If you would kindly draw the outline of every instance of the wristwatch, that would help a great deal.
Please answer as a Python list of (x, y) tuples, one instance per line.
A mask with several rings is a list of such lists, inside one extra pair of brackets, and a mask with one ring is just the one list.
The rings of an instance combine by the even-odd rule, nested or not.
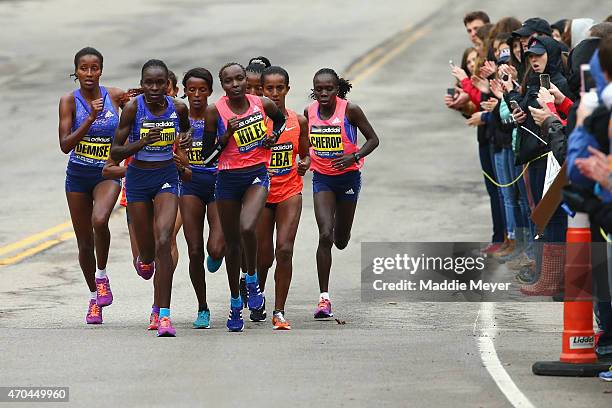
[(355, 153), (353, 153), (354, 159), (355, 159), (355, 163), (359, 163), (359, 161), (361, 157), (359, 153), (357, 152)]

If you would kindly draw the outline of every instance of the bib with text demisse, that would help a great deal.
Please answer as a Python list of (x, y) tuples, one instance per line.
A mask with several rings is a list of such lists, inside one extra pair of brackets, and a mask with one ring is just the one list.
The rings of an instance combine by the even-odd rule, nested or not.
[(271, 151), (271, 156), (270, 163), (268, 168), (273, 176), (279, 176), (287, 174), (291, 171), (293, 164), (293, 153), (294, 147), (292, 142), (286, 142), (288, 143), (283, 143), (272, 146)]
[(146, 146), (142, 149), (151, 152), (159, 152), (168, 150), (168, 146), (172, 146), (174, 144), (176, 137), (176, 130), (174, 121), (170, 120), (165, 120), (144, 120), (141, 125), (140, 134), (141, 139), (147, 135), (152, 128), (161, 128), (161, 140)]
[(108, 160), (112, 139), (112, 137), (108, 136), (90, 136), (86, 135), (82, 139), (74, 148), (75, 155), (85, 162), (90, 163), (104, 161)]
[(238, 129), (233, 135), (240, 153), (246, 153), (260, 146), (263, 140), (267, 135), (267, 128), (264, 121), (264, 116), (262, 112), (256, 112), (239, 120)]
[(309, 136), (311, 145), (316, 155), (322, 158), (334, 158), (342, 156), (344, 153), (344, 149), (342, 139), (341, 127), (336, 125), (313, 126), (310, 128), (310, 136)]

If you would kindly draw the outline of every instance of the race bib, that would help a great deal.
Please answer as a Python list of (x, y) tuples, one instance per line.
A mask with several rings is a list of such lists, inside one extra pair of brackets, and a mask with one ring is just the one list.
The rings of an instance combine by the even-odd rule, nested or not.
[(344, 153), (344, 149), (342, 140), (341, 127), (334, 125), (330, 126), (326, 125), (322, 126), (315, 126), (311, 126), (309, 138), (311, 145), (316, 155), (322, 158), (334, 158), (342, 156)]
[(268, 168), (273, 176), (278, 176), (287, 174), (291, 171), (293, 164), (293, 151), (294, 147), (292, 142), (285, 143), (279, 144), (272, 146), (271, 151), (271, 156), (270, 163)]
[(190, 165), (201, 166), (205, 163), (203, 163), (202, 154), (202, 142), (200, 141), (195, 141), (192, 143), (192, 147), (188, 152), (188, 158)]
[(106, 161), (109, 156), (111, 146), (112, 138), (108, 137), (84, 136), (80, 142), (74, 148), (75, 155), (85, 162), (102, 161)]
[(140, 137), (141, 139), (147, 135), (152, 128), (158, 127), (162, 129), (161, 134), (161, 140), (149, 145), (145, 146), (145, 149), (150, 150), (159, 150), (170, 145), (174, 144), (176, 137), (176, 131), (174, 121), (164, 120), (143, 120), (140, 131)]
[(267, 128), (264, 121), (264, 116), (262, 112), (256, 112), (248, 116), (239, 120), (238, 129), (233, 135), (237, 145), (239, 153), (246, 153), (260, 146), (262, 141), (266, 136)]

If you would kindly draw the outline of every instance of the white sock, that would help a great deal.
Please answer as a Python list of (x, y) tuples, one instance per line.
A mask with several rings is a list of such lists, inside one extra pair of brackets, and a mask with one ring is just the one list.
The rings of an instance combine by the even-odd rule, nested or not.
[(95, 277), (98, 279), (101, 279), (106, 277), (107, 276), (105, 267), (104, 269), (96, 269)]
[(90, 292), (90, 300), (94, 300), (97, 299), (97, 293), (95, 290), (94, 292)]
[(240, 277), (241, 279), (245, 279), (245, 277), (246, 273), (242, 271), (241, 272)]
[(327, 292), (323, 292), (320, 294), (320, 298), (328, 300), (330, 300), (329, 293)]

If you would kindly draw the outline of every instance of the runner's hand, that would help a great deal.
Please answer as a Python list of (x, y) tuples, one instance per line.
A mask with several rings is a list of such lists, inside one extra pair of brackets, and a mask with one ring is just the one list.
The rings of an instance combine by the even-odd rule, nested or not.
[(154, 128), (151, 128), (147, 134), (141, 139), (145, 145), (148, 145), (153, 144), (161, 140), (161, 135), (162, 129), (158, 127)]
[(192, 147), (193, 139), (192, 132), (187, 131), (189, 132), (183, 132), (179, 133), (179, 148), (183, 149), (184, 150), (188, 150)]
[(262, 144), (262, 146), (266, 149), (271, 149), (272, 146), (275, 145), (278, 140), (278, 137), (270, 136), (271, 137), (266, 136), (263, 141)]
[(228, 120), (227, 129), (227, 134), (228, 132), (231, 136), (232, 135), (238, 130), (239, 119), (237, 117), (233, 117)]
[(310, 157), (306, 156), (304, 159), (300, 159), (297, 164), (297, 172), (299, 176), (304, 176), (310, 167), (311, 161)]
[(98, 98), (100, 99), (93, 100), (90, 105), (90, 107), (91, 111), (89, 116), (94, 120), (95, 120), (98, 115), (103, 109), (104, 103), (103, 98)]
[(331, 163), (333, 168), (337, 170), (343, 170), (349, 167), (354, 164), (355, 164), (355, 157), (351, 154), (345, 154), (339, 158), (333, 159)]

